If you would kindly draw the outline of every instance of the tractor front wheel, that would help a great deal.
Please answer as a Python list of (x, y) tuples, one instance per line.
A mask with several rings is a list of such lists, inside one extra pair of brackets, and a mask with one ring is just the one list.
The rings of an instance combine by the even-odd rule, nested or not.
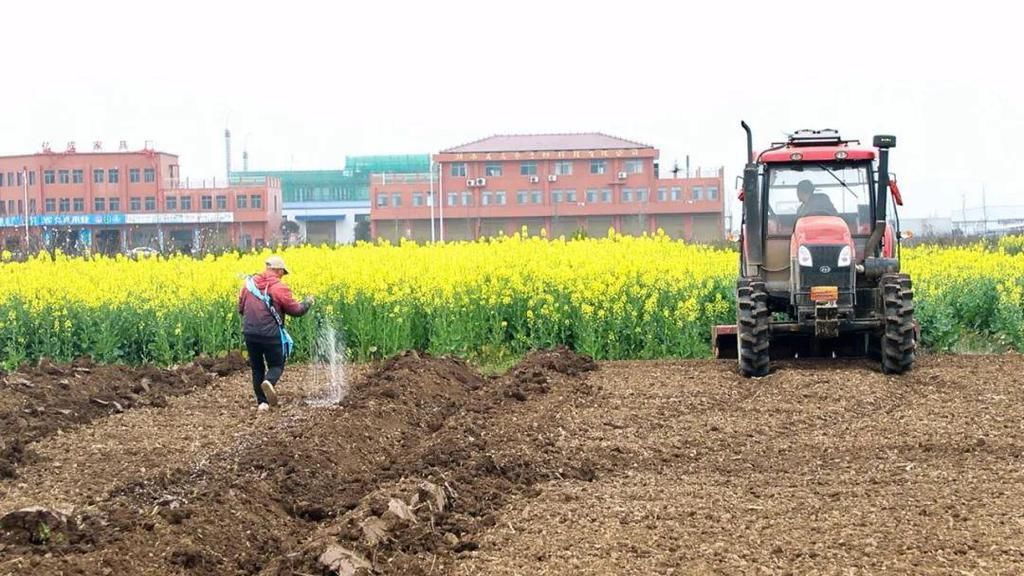
[(901, 374), (911, 369), (915, 358), (916, 340), (913, 315), (914, 311), (912, 282), (908, 274), (889, 274), (882, 277), (881, 284), (885, 318), (884, 331), (881, 340), (882, 371), (887, 374)]
[(770, 316), (767, 304), (768, 295), (763, 281), (757, 278), (740, 278), (737, 284), (737, 354), (741, 373), (748, 377), (758, 377), (767, 375), (769, 368), (769, 344)]

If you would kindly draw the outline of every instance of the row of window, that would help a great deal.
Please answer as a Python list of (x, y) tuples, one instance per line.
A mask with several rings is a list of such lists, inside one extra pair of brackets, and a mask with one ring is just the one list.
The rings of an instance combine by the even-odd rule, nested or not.
[[(43, 170), (43, 184), (84, 184), (85, 173), (84, 169), (72, 169), (70, 170)], [(94, 183), (109, 183), (116, 184), (120, 182), (120, 169), (114, 168), (110, 169), (94, 169), (92, 175)], [(149, 168), (141, 169), (133, 168), (128, 170), (129, 183), (137, 183), (141, 182), (152, 183), (156, 181), (155, 168)], [(24, 172), (8, 172), (5, 179), (3, 173), (0, 173), (0, 187), (7, 186), (22, 186), (24, 182)], [(28, 172), (28, 186), (34, 186), (36, 181), (36, 172)]]
[[(49, 213), (64, 212), (80, 213), (85, 212), (85, 200), (81, 198), (49, 198), (44, 200), (44, 211)], [(92, 208), (93, 212), (120, 212), (122, 208), (120, 197), (95, 197)], [(168, 211), (189, 211), (193, 209), (192, 196), (167, 196), (164, 200), (164, 209)], [(213, 196), (204, 195), (199, 198), (199, 206), (201, 210), (228, 210), (228, 197), (223, 195)], [(148, 197), (132, 197), (128, 199), (128, 211), (157, 211), (157, 198), (150, 196)], [(235, 199), (236, 209), (262, 209), (262, 195), (237, 195)], [(7, 207), (10, 214), (20, 214), (24, 205), (18, 200), (18, 212), (14, 212), (14, 201), (10, 200)], [(34, 213), (36, 205), (35, 199), (30, 199), (29, 211)], [(0, 215), (4, 210), (4, 204), (0, 201)]]
[[(20, 187), (24, 185), (24, 172), (6, 172), (6, 180), (4, 177), (4, 173), (0, 172), (0, 187), (4, 187), (6, 182), (6, 187)], [(35, 172), (28, 172), (28, 183), (30, 186), (34, 186), (36, 181), (36, 176)]]
[[(551, 174), (561, 176), (568, 176), (573, 174), (574, 161), (555, 161)], [(623, 170), (630, 174), (636, 174), (643, 173), (645, 160), (641, 159), (626, 159)], [(589, 160), (589, 174), (599, 175), (607, 173), (609, 166), (609, 160)], [(499, 162), (485, 163), (484, 175), (488, 177), (498, 177), (503, 176), (504, 164)], [(534, 162), (520, 162), (519, 167), (519, 175), (524, 176), (538, 176), (538, 164)], [(467, 177), (467, 163), (452, 163), (450, 167), (450, 175), (454, 177)]]
[[(5, 203), (0, 200), (0, 216), (12, 215), (12, 216), (24, 214), (24, 204), (22, 200), (9, 200)], [(35, 201), (30, 199), (30, 209), (34, 209), (35, 205)]]
[[(642, 202), (650, 201), (649, 188), (623, 188), (620, 194), (620, 203)], [(587, 189), (585, 195), (586, 203), (612, 203), (612, 190), (607, 188), (602, 189)], [(550, 190), (550, 200), (552, 204), (578, 202), (577, 191), (574, 189)], [(516, 193), (517, 204), (543, 204), (543, 190), (521, 190)], [(690, 189), (690, 201), (708, 200), (716, 200), (718, 196), (718, 187), (695, 187)], [(377, 193), (376, 198), (376, 207), (402, 207), (402, 193)], [(679, 201), (683, 199), (683, 187), (657, 188), (657, 202)], [(502, 191), (480, 191), (480, 202), (482, 206), (506, 204), (506, 193)], [(473, 193), (468, 191), (462, 192), (451, 192), (447, 194), (447, 202), (448, 206), (465, 205), (473, 205)], [(412, 206), (419, 207), (427, 205), (426, 199), (430, 194), (416, 192), (412, 194)]]

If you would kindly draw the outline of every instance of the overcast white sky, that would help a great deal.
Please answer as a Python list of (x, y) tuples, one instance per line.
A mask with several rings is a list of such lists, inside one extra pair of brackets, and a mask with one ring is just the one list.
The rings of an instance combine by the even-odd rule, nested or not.
[(752, 124), (758, 146), (802, 127), (834, 127), (869, 144), (874, 133), (894, 133), (900, 138), (892, 160), (911, 216), (948, 215), (962, 205), (980, 206), (983, 185), (989, 205), (1024, 204), (1019, 166), (1024, 153), (1024, 45), (1020, 9), (983, 0), (968, 2), (777, 2), (763, 1), (572, 3), (554, 0), (394, 2), (245, 2), (177, 0), (169, 3), (55, 0), (6, 3), (0, 15), (0, 155), (36, 152), (44, 140), (61, 150), (70, 139), (87, 151), (96, 139), (114, 149), (121, 138), (138, 148), (146, 141), (180, 155), (183, 175), (205, 177), (224, 174), (223, 129), (227, 123), (234, 134), (235, 165), (240, 167), (242, 146), (249, 148), (251, 169), (340, 168), (345, 155), (431, 152), (492, 134), (600, 131), (660, 147), (664, 170), (689, 153), (693, 166), (725, 165), (730, 182), (745, 161), (740, 118)]

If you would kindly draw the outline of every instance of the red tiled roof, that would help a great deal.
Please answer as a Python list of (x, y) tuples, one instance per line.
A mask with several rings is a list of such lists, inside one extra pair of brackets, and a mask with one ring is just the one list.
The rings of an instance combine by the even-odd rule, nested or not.
[(599, 133), (580, 133), (576, 134), (500, 135), (496, 135), (445, 150), (441, 153), (529, 152), (536, 151), (608, 150), (617, 149), (651, 148), (652, 146)]

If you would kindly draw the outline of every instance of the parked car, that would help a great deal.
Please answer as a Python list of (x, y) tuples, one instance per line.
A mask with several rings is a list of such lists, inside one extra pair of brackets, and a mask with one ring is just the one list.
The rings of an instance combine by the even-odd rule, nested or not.
[(149, 247), (137, 247), (129, 250), (129, 256), (136, 259), (150, 257), (158, 255), (160, 253), (156, 249)]

